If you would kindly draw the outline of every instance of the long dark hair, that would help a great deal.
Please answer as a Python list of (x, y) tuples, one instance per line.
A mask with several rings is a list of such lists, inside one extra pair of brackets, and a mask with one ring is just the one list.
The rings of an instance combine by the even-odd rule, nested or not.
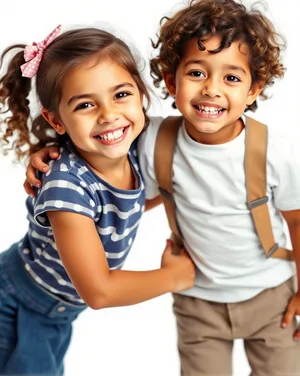
[[(137, 85), (140, 92), (146, 99), (148, 104), (144, 111), (147, 125), (148, 121), (146, 114), (150, 101), (149, 93), (139, 71), (135, 57), (125, 42), (108, 32), (94, 28), (84, 28), (65, 32), (55, 39), (45, 50), (35, 80), (35, 90), (41, 106), (59, 117), (58, 108), (61, 98), (63, 79), (70, 69), (80, 65), (85, 59), (94, 54), (102, 54), (118, 62), (133, 78)], [(13, 56), (8, 64), (7, 72), (0, 79), (1, 124), (4, 129), (2, 137), (2, 143), (5, 149), (15, 149), (18, 159), (22, 157), (33, 153), (49, 143), (62, 141), (67, 135), (60, 136), (56, 134), (46, 120), (40, 114), (33, 119), (31, 118), (28, 98), (32, 87), (32, 80), (23, 76), (20, 67), (25, 61), (23, 56), (25, 45), (19, 44), (8, 47), (2, 54), (0, 63), (2, 67), (4, 59), (12, 49), (22, 49)]]

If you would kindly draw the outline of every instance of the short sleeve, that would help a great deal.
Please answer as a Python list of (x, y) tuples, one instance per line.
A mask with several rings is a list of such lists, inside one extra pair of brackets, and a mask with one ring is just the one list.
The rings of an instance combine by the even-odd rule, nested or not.
[(146, 199), (151, 199), (160, 195), (154, 169), (154, 151), (156, 138), (158, 130), (163, 118), (159, 117), (153, 117), (150, 119), (150, 123), (147, 128), (140, 136), (138, 142), (138, 148), (139, 162), (142, 174), (145, 184)]
[(300, 209), (300, 155), (299, 146), (296, 140), (282, 138), (276, 142), (276, 149), (273, 144), (271, 147), (273, 169), (275, 177), (276, 184), (273, 188), (274, 203), (276, 208), (282, 211), (296, 210)]
[(66, 211), (81, 214), (94, 219), (96, 215), (96, 204), (87, 184), (77, 176), (69, 171), (55, 171), (44, 177), (43, 185), (38, 194), (34, 206), (34, 217), (36, 222), (43, 227), (51, 227), (47, 216), (47, 211)]

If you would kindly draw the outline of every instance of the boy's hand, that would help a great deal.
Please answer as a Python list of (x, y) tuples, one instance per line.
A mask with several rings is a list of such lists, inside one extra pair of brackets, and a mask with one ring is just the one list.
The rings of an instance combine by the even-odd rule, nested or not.
[(40, 188), (41, 186), (41, 181), (36, 178), (36, 171), (46, 172), (50, 169), (46, 163), (49, 159), (55, 159), (59, 157), (59, 148), (56, 146), (48, 146), (33, 154), (30, 158), (30, 160), (26, 170), (26, 179), (23, 186), (27, 194), (33, 197), (36, 195), (32, 187), (33, 186)]
[[(295, 316), (300, 316), (300, 291), (298, 291), (292, 298), (288, 305), (287, 309), (285, 313), (281, 324), (282, 328), (285, 328), (291, 323)], [(299, 340), (300, 340), (300, 328), (299, 328), (295, 331), (294, 335), (294, 339)]]

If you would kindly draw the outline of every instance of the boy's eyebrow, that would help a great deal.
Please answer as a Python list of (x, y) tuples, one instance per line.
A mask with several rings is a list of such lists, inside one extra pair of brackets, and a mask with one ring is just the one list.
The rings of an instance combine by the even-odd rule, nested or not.
[[(96, 94), (90, 93), (85, 93), (83, 94), (75, 95), (70, 98), (67, 103), (68, 107), (74, 101), (85, 98), (92, 97)], [(109, 91), (113, 93), (114, 92), (122, 88), (127, 87), (134, 88), (134, 85), (128, 82), (125, 82), (111, 87)]]
[[(240, 66), (230, 64), (226, 64), (225, 66), (224, 64), (224, 68), (237, 71), (241, 71), (242, 73), (246, 75), (247, 74), (245, 70), (245, 69)], [(207, 61), (206, 60), (198, 59), (196, 60), (190, 60), (188, 61), (183, 65), (187, 66), (192, 64), (207, 65)]]
[(247, 74), (245, 70), (245, 69), (240, 66), (233, 65), (229, 64), (230, 65), (225, 65), (224, 67), (231, 70), (236, 70), (240, 71), (246, 75)]

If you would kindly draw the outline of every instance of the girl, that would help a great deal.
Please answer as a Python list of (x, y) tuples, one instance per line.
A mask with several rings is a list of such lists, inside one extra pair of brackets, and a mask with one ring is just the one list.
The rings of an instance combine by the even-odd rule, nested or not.
[[(8, 52), (16, 48), (21, 49), (9, 62), (6, 74), (0, 80), (0, 101), (2, 105), (3, 123), (7, 126), (2, 137), (4, 142), (10, 142), (14, 134), (18, 135), (13, 145), (19, 159), (53, 141), (60, 143), (60, 157), (51, 163), (51, 168), (43, 177), (43, 186), (37, 193), (36, 198), (28, 198), (27, 203), (29, 226), (28, 231), (22, 240), (0, 255), (0, 374), (42, 374), (61, 375), (63, 371), (63, 359), (70, 342), (72, 321), (88, 306), (94, 309), (135, 304), (168, 292), (178, 292), (191, 287), (195, 276), (194, 265), (185, 252), (177, 256), (172, 256), (170, 241), (164, 252), (160, 269), (143, 272), (120, 271), (134, 240), (144, 206), (144, 187), (136, 159), (136, 139), (148, 121), (143, 103), (144, 99), (149, 100), (149, 95), (139, 73), (136, 62), (129, 48), (124, 42), (108, 32), (94, 28), (76, 29), (57, 36), (61, 30), (59, 25), (44, 41), (31, 46), (13, 45), (5, 50), (1, 59), (1, 66)], [(28, 96), (31, 89), (31, 77), (35, 77), (35, 89), (42, 108), (41, 113), (31, 122)]]

